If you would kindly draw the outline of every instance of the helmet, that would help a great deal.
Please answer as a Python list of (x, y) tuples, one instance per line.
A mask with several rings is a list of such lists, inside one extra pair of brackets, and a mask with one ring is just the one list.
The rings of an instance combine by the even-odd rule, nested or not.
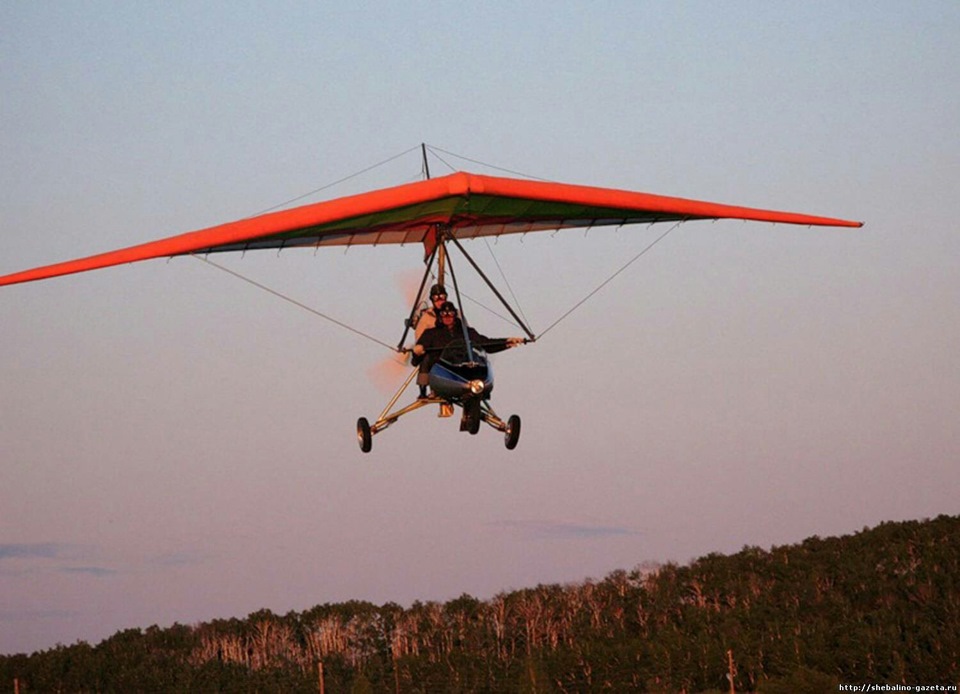
[(456, 318), (458, 315), (458, 311), (456, 307), (453, 303), (449, 301), (445, 301), (439, 308), (438, 313), (452, 313)]
[(448, 294), (442, 284), (436, 284), (431, 287), (429, 295), (432, 300), (436, 296), (441, 295), (445, 296)]

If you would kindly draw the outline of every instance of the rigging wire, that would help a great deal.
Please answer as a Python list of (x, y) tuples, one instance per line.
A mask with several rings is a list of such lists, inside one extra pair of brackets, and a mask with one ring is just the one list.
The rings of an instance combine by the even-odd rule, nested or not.
[[(470, 340), (469, 331), (470, 327), (463, 309), (463, 304), (457, 280), (454, 271), (452, 262), (447, 257), (447, 268), (453, 282), (454, 289), (459, 307), (459, 314), (463, 337), (467, 352), (468, 361), (473, 362), (474, 358)], [(438, 313), (438, 321), (440, 317)]]
[(430, 153), (441, 162), (447, 166), (452, 172), (456, 172), (458, 170), (435, 152), (433, 147), (429, 146), (426, 146)]
[(537, 338), (539, 340), (557, 325), (590, 299), (637, 260), (644, 255), (686, 220), (680, 220), (643, 249), (598, 286), (546, 328), (546, 329), (540, 332)]
[(388, 349), (392, 352), (403, 352), (393, 346), (317, 310), (295, 299), (264, 285), (237, 272), (194, 253), (190, 253), (192, 257), (252, 285), (311, 313), (351, 332)]
[(529, 324), (529, 321), (520, 304), (519, 300), (514, 291), (511, 284), (505, 274), (502, 267), (491, 246), (488, 239), (484, 236), (483, 240), (510, 294), (513, 301), (523, 320), (523, 322)]
[(377, 168), (393, 161), (412, 152), (420, 147), (420, 144), (407, 150), (361, 170), (296, 197), (255, 213), (249, 216), (255, 216), (276, 210), (311, 196)]
[[(491, 165), (425, 144), (422, 146), (452, 171), (456, 173), (456, 168), (437, 153), (440, 152), (487, 167), (504, 171), (531, 178), (536, 178)], [(521, 316), (524, 322), (529, 322), (512, 287), (487, 238), (483, 237), (484, 242)], [(516, 325), (516, 323), (464, 293), (466, 298), (497, 317), (512, 325)]]
[(520, 327), (515, 321), (467, 294), (462, 292), (462, 297), (494, 316), (514, 327)]
[(427, 148), (439, 159), (449, 166), (451, 166), (435, 153), (442, 152), (450, 156), (456, 157), (460, 159), (496, 170), (516, 175), (535, 180), (544, 181), (548, 181), (551, 179), (546, 179), (521, 172), (497, 166), (474, 159), (469, 158), (428, 144)]
[[(492, 308), (465, 292), (461, 291), (461, 296), (473, 304), (506, 323), (514, 327), (520, 327), (514, 320)], [(432, 281), (435, 282), (438, 280), (436, 273), (431, 269), (430, 276)], [(525, 315), (523, 320), (526, 320)]]
[[(246, 282), (252, 285), (360, 336), (395, 352), (402, 351), (372, 336), (350, 326), (265, 285), (227, 268), (195, 253), (190, 253), (191, 256), (211, 266)], [(299, 196), (252, 214), (250, 218), (279, 209), (361, 175), (395, 160), (421, 147), (418, 145), (370, 166)]]

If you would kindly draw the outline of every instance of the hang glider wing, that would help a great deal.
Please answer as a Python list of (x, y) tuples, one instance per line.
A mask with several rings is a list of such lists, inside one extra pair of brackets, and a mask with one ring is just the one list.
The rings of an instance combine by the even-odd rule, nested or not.
[(487, 176), (459, 172), (447, 176), (265, 214), (130, 247), (0, 277), (0, 286), (43, 279), (154, 258), (219, 252), (308, 247), (422, 243), (429, 249), (434, 244), (437, 226), (447, 227), (459, 239), (536, 231), (704, 219), (734, 219), (816, 226), (861, 227), (859, 222), (735, 206), (621, 190)]

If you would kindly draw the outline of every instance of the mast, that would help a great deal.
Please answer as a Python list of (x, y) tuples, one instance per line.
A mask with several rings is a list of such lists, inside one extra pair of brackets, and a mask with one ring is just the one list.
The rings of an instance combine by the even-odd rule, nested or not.
[[(440, 233), (438, 229), (437, 240), (437, 283), (445, 287), (446, 251), (445, 241), (446, 242), (445, 234)], [(431, 179), (427, 154), (425, 143), (421, 143), (422, 162), (423, 172), (426, 180)]]
[(426, 148), (425, 143), (421, 143), (421, 147), (423, 167), (423, 171), (425, 175), (425, 179), (429, 180), (431, 178), (427, 156)]

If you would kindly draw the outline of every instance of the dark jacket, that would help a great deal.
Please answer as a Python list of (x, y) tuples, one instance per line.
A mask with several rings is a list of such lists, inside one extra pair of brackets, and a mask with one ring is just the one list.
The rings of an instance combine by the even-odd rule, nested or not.
[[(425, 348), (424, 355), (413, 354), (411, 362), (414, 366), (419, 365), (422, 373), (428, 372), (433, 365), (439, 358), (442, 350), (455, 340), (463, 338), (463, 328), (458, 318), (450, 329), (440, 325), (424, 331), (417, 343)], [(485, 352), (492, 353), (506, 350), (508, 346), (506, 338), (489, 338), (468, 327), (468, 334), (472, 346), (481, 347)]]

